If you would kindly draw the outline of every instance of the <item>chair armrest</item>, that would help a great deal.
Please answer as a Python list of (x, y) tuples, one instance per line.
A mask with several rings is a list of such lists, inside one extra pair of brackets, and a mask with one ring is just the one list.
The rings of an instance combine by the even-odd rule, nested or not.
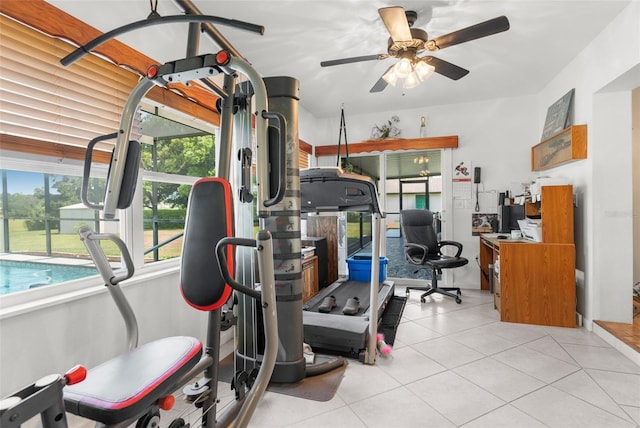
[[(428, 247), (424, 245), (412, 243), (405, 243), (404, 245), (406, 258), (411, 262), (417, 264), (423, 264), (426, 259), (429, 252)], [(418, 249), (422, 251), (422, 255), (420, 260), (419, 262), (411, 257), (407, 252), (408, 249)]]
[(460, 243), (455, 241), (450, 241), (444, 240), (446, 241), (439, 241), (438, 245), (440, 249), (445, 246), (453, 246), (457, 248), (457, 252), (454, 257), (460, 257), (463, 247), (464, 246)]

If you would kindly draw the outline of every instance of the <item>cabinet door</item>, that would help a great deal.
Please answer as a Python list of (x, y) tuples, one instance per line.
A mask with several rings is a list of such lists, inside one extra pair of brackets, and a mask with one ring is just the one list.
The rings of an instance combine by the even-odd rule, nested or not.
[(543, 186), (541, 189), (541, 197), (542, 239), (543, 243), (561, 243), (574, 244), (574, 225), (573, 202), (573, 189), (571, 185), (562, 185), (560, 186)]
[(575, 247), (571, 244), (512, 243), (500, 246), (501, 317), (502, 321), (575, 328)]
[(317, 267), (317, 256), (315, 256), (311, 259), (303, 261), (302, 269), (303, 291), (303, 302), (305, 302), (309, 299), (317, 294), (318, 290)]

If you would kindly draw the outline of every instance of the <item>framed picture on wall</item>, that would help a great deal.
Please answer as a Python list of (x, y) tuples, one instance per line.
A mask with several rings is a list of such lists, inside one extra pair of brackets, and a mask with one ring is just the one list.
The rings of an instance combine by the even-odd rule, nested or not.
[(572, 124), (571, 115), (575, 89), (572, 89), (557, 101), (551, 105), (548, 109), (542, 136), (540, 141), (543, 141), (563, 130)]
[(472, 213), (472, 235), (477, 236), (483, 233), (493, 233), (493, 224), (498, 225), (498, 214), (494, 213)]

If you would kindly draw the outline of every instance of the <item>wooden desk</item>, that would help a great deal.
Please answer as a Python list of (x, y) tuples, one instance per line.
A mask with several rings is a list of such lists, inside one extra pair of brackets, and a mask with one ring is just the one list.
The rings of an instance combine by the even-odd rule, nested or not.
[(501, 321), (565, 327), (575, 327), (576, 314), (575, 289), (575, 248), (573, 244), (561, 243), (539, 243), (521, 240), (497, 239), (491, 236), (480, 235), (481, 289), (490, 290), (490, 277), (489, 264), (494, 265), (493, 280), (494, 306), (500, 314)]
[(311, 258), (303, 259), (302, 264), (303, 293), (303, 302), (305, 302), (309, 299), (317, 294), (319, 290), (318, 275), (318, 257), (314, 255)]

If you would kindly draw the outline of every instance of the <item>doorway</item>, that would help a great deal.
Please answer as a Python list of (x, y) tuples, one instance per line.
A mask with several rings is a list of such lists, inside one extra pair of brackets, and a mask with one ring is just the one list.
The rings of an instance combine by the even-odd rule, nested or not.
[[(442, 186), (442, 150), (417, 150), (415, 151), (396, 151), (377, 155), (351, 156), (347, 159), (341, 157), (341, 168), (357, 174), (365, 175), (373, 179), (378, 188), (379, 196), (385, 214), (381, 239), (381, 253), (388, 258), (387, 277), (400, 280), (404, 283), (419, 282), (430, 278), (430, 274), (426, 269), (415, 273), (417, 267), (405, 261), (400, 225), (400, 210), (409, 208), (428, 209), (433, 212), (436, 219), (436, 226), (440, 224), (443, 209)], [(348, 257), (358, 252), (371, 252), (369, 234), (371, 221), (365, 213), (347, 217), (347, 233), (349, 244)]]
[[(640, 352), (640, 220), (640, 172), (639, 168), (632, 168), (632, 199), (632, 244), (633, 258), (632, 281), (633, 286), (632, 299), (633, 310), (631, 323), (596, 320), (593, 322), (637, 352)], [(631, 139), (632, 164), (636, 165), (640, 158), (640, 86), (631, 91), (632, 96), (631, 109), (631, 124), (632, 132)]]
[(385, 186), (384, 201), (386, 216), (386, 226), (384, 231), (386, 256), (389, 260), (387, 267), (387, 276), (403, 282), (430, 279), (430, 271), (423, 269), (416, 272), (416, 266), (406, 262), (404, 254), (404, 243), (400, 223), (400, 211), (404, 209), (427, 209), (433, 212), (436, 220), (436, 230), (439, 231), (440, 217), (442, 210), (442, 183), (441, 150), (426, 150), (388, 153), (384, 155)]

